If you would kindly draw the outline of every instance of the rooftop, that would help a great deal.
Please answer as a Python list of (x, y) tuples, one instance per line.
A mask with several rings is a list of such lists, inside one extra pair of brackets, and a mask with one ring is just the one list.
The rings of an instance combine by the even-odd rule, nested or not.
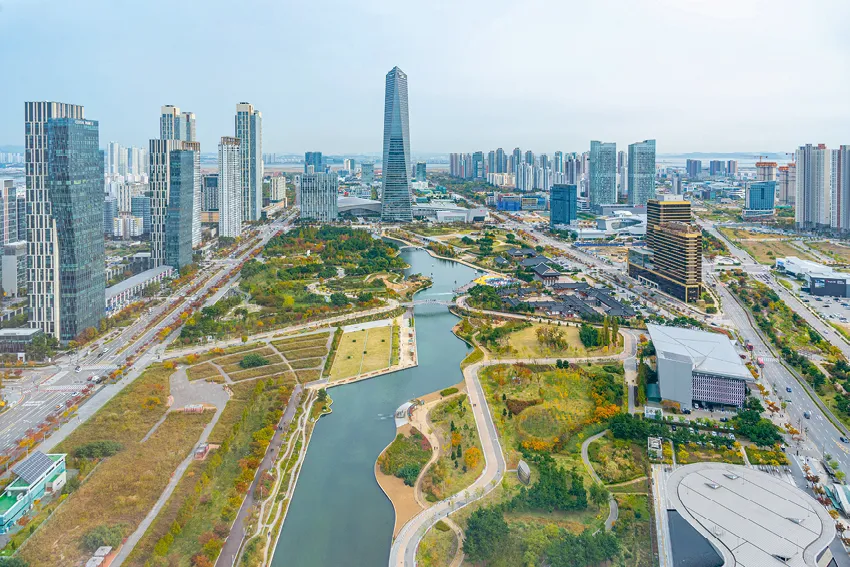
[(678, 327), (670, 327), (651, 324), (647, 324), (647, 329), (659, 358), (681, 361), (685, 359), (692, 361), (693, 370), (721, 376), (744, 379), (748, 381), (753, 381), (752, 375), (740, 358), (730, 339), (724, 334)]
[(803, 274), (811, 276), (832, 277), (843, 279), (848, 276), (846, 274), (837, 272), (831, 268), (822, 264), (798, 258), (790, 255), (790, 257), (780, 258), (776, 260), (776, 265), (793, 274)]
[(779, 478), (748, 467), (718, 463), (698, 463), (675, 469), (667, 483), (668, 508), (674, 508), (699, 532), (706, 537), (723, 557), (726, 565), (738, 565), (744, 567), (816, 567), (818, 555), (825, 549), (835, 536), (834, 523), (825, 508), (797, 487)]
[(118, 283), (106, 289), (105, 294), (106, 298), (109, 299), (135, 286), (143, 283), (169, 270), (174, 269), (170, 266), (164, 265), (137, 274)]

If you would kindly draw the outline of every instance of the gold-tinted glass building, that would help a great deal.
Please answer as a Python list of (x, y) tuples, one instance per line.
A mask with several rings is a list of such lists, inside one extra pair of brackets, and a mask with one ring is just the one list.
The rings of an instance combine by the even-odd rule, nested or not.
[(632, 249), (629, 254), (628, 269), (629, 275), (683, 301), (694, 302), (700, 298), (702, 289), (701, 272), (701, 258), (702, 238), (700, 228), (692, 223), (690, 202), (676, 196), (669, 200), (661, 199), (649, 200), (647, 204), (647, 222), (646, 249)]

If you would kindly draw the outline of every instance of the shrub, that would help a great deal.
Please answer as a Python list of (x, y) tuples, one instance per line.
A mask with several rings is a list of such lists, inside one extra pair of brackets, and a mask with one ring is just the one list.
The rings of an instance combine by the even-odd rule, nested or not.
[(456, 387), (449, 387), (451, 388), (447, 388), (440, 391), (440, 396), (445, 397), (456, 393), (460, 390)]
[(90, 530), (84, 534), (81, 541), (81, 545), (85, 551), (92, 552), (103, 546), (109, 546), (116, 548), (120, 545), (124, 535), (125, 528), (124, 524), (109, 525), (103, 524)]
[(254, 353), (249, 353), (239, 362), (239, 366), (244, 369), (252, 368), (256, 367), (263, 366), (270, 364), (270, 361), (264, 357), (258, 354)]
[(507, 399), (505, 402), (508, 410), (512, 415), (517, 415), (527, 408), (541, 403), (541, 400), (527, 400)]
[(80, 446), (74, 451), (74, 456), (78, 458), (83, 458), (92, 459), (108, 457), (117, 453), (123, 449), (123, 445), (117, 441), (107, 440), (93, 441)]
[(440, 520), (435, 525), (435, 527), (438, 531), (445, 532), (449, 531), (451, 528), (444, 521)]

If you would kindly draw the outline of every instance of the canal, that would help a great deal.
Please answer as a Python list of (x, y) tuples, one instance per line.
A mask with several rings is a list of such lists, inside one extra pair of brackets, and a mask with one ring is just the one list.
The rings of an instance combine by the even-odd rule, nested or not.
[[(419, 361), (416, 367), (353, 384), (334, 388), (330, 392), (333, 401), (333, 413), (319, 420), (314, 430), (287, 517), (275, 550), (272, 567), (337, 567), (346, 565), (381, 566), (388, 564), (394, 521), (392, 505), (378, 486), (374, 476), (374, 466), (379, 453), (393, 440), (395, 429), (392, 414), (405, 401), (444, 388), (463, 380), (459, 365), (470, 349), (450, 331), (458, 319), (443, 306), (421, 305), (415, 307), (415, 323)], [(424, 250), (404, 249), (401, 254), (410, 266), (408, 273), (418, 273), (432, 277), (433, 286), (419, 293), (416, 298), (450, 299), (456, 287), (466, 284), (478, 275), (475, 270), (458, 263), (433, 258)]]

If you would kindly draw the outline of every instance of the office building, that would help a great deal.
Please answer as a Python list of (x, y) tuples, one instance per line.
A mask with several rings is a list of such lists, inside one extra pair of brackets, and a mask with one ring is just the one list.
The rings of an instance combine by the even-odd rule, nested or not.
[(678, 174), (674, 174), (670, 177), (671, 183), (671, 194), (676, 195), (681, 195), (683, 191), (682, 180), (681, 176)]
[(118, 217), (119, 212), (117, 199), (114, 197), (108, 196), (104, 198), (103, 219), (103, 230), (105, 235), (112, 235), (113, 231), (113, 220)]
[(746, 189), (745, 198), (745, 204), (742, 213), (744, 219), (752, 220), (759, 219), (766, 220), (773, 217), (775, 210), (776, 191), (777, 181), (757, 181), (749, 184)]
[(831, 228), (835, 231), (845, 234), (850, 232), (850, 146), (844, 144), (831, 152), (831, 168), (832, 216)]
[[(324, 172), (323, 154), (319, 151), (312, 151), (308, 152), (305, 152), (304, 165), (304, 173), (320, 173)], [(312, 166), (312, 170), (307, 169)]]
[(371, 185), (374, 181), (374, 163), (370, 162), (363, 162), (361, 165), (361, 183), (365, 185)]
[(737, 177), (738, 173), (738, 164), (737, 160), (727, 160), (726, 165), (726, 171), (728, 176), (733, 177)]
[[(66, 289), (60, 290), (60, 265), (67, 267), (67, 263), (59, 261), (60, 247), (71, 232), (57, 233), (58, 215), (62, 215), (61, 224), (67, 228), (68, 206), (56, 212), (58, 191), (67, 194), (67, 186), (63, 190), (62, 181), (70, 177), (70, 169), (74, 169), (74, 178), (79, 181), (81, 189), (88, 193), (97, 180), (97, 195), (92, 195), (92, 203), (97, 209), (95, 218), (89, 219), (89, 228), (94, 230), (103, 250), (102, 220), (103, 178), (103, 161), (96, 140), (92, 149), (87, 143), (80, 153), (66, 157), (64, 171), (60, 168), (61, 162), (54, 159), (53, 169), (49, 168), (49, 140), (48, 123), (68, 118), (85, 123), (83, 106), (54, 102), (25, 102), (26, 192), (26, 199), (18, 199), (19, 212), (25, 210), (25, 223), (18, 223), (19, 235), (22, 228), (27, 242), (28, 265), (26, 278), (28, 290), (30, 326), (41, 330), (49, 335), (60, 338), (62, 292)], [(99, 169), (92, 163), (92, 155), (96, 150)], [(81, 237), (88, 243), (89, 235), (87, 230)], [(100, 269), (103, 274), (103, 261), (101, 257)], [(68, 202), (64, 194), (61, 201)]]
[(628, 192), (628, 203), (633, 206), (645, 205), (648, 200), (655, 198), (655, 180), (656, 144), (655, 140), (646, 140), (642, 142), (630, 144), (628, 148), (627, 182)]
[(47, 124), (47, 151), (48, 165), (47, 186), (52, 212), (52, 218), (58, 238), (58, 271), (56, 275), (59, 283), (59, 317), (57, 322), (59, 339), (64, 342), (74, 339), (85, 329), (98, 326), (103, 315), (105, 291), (105, 261), (103, 227), (104, 197), (103, 191), (104, 167), (103, 155), (99, 147), (98, 122), (71, 117), (48, 119)]
[(700, 179), (702, 174), (702, 164), (701, 160), (687, 159), (686, 162), (686, 173), (688, 178), (692, 181)]
[(331, 173), (315, 173), (302, 175), (301, 179), (300, 196), (301, 219), (325, 222), (332, 222), (338, 219), (338, 205), (337, 201), (338, 185), (338, 176)]
[(217, 211), (218, 207), (219, 189), (218, 184), (219, 174), (205, 174), (202, 179), (203, 207), (203, 211)]
[(485, 175), (488, 173), (496, 171), (496, 158), (494, 150), (490, 150), (487, 155), (486, 166), (484, 170)]
[(496, 151), (496, 169), (495, 173), (508, 173), (507, 162), (507, 156), (505, 153), (504, 149), (500, 147)]
[(170, 177), (168, 203), (166, 211), (165, 244), (165, 264), (179, 270), (192, 263), (192, 247), (194, 199), (195, 160), (196, 150), (186, 148), (172, 150), (169, 161)]
[(678, 403), (681, 409), (691, 409), (694, 403), (741, 407), (746, 399), (748, 387), (754, 383), (754, 378), (739, 356), (731, 340), (724, 334), (684, 328), (647, 324), (647, 329), (656, 352), (658, 381), (661, 399)]
[(169, 140), (178, 140), (192, 142), (196, 141), (195, 117), (194, 113), (188, 112), (181, 112), (178, 107), (171, 105), (165, 105), (161, 107), (160, 128), (160, 139)]
[(222, 137), (218, 151), (218, 204), (219, 216), (218, 231), (219, 237), (235, 238), (241, 235), (243, 205), (242, 204), (243, 189), (242, 174), (243, 170), (241, 166), (242, 162), (241, 139), (232, 137)]
[(264, 171), (262, 159), (262, 114), (247, 102), (242, 102), (237, 105), (235, 124), (235, 137), (240, 139), (242, 194), (242, 221), (260, 221), (261, 215), (263, 192), (263, 179)]
[(417, 181), (422, 182), (427, 181), (426, 174), (426, 166), (427, 168), (426, 162), (416, 162), (416, 172), (415, 177)]
[(17, 226), (18, 210), (18, 204), (17, 191), (11, 179), (0, 182), (0, 245), (4, 245), (10, 242), (18, 241), (18, 230)]
[(760, 161), (755, 164), (757, 176), (757, 181), (777, 181), (777, 162), (767, 161)]
[(592, 210), (604, 204), (617, 203), (616, 172), (616, 160), (617, 156), (615, 143), (605, 143), (597, 141), (591, 141), (589, 164), (590, 173), (589, 178), (589, 204)]
[(150, 234), (151, 230), (151, 197), (144, 195), (131, 197), (131, 208), (130, 212), (133, 217), (142, 219), (142, 234), (145, 235)]
[(785, 205), (794, 205), (796, 198), (796, 163), (792, 162), (784, 166), (778, 166), (778, 199), (780, 204)]
[(831, 152), (823, 143), (816, 146), (808, 144), (796, 150), (796, 186), (795, 209), (795, 223), (798, 230), (820, 230), (829, 228), (831, 223), (831, 207), (832, 203), (831, 192)]
[(700, 299), (702, 290), (701, 273), (702, 236), (699, 227), (692, 223), (691, 214), (691, 204), (677, 196), (661, 196), (647, 202), (646, 249), (634, 248), (629, 250), (628, 267), (629, 275), (643, 282), (683, 301), (694, 302)]
[(349, 172), (349, 175), (353, 175), (356, 170), (356, 160), (349, 158), (345, 158), (343, 162), (345, 170)]
[(555, 227), (558, 225), (568, 225), (577, 220), (577, 202), (578, 190), (576, 184), (556, 184), (552, 186), (550, 197), (550, 226)]
[(171, 169), (170, 162), (172, 151), (182, 149), (184, 142), (173, 139), (152, 139), (149, 143), (149, 184), (151, 219), (150, 229), (151, 253), (151, 267), (158, 267), (165, 264), (166, 219), (169, 194)]
[(27, 230), (27, 223), (29, 222), (26, 203), (27, 201), (27, 196), (25, 191), (18, 191), (16, 196), (17, 198), (17, 215), (16, 219), (17, 223), (17, 241), (28, 241)]
[(8, 296), (18, 297), (22, 293), (26, 296), (26, 253), (27, 245), (26, 241), (8, 242), (3, 247), (2, 270), (2, 291)]
[(709, 175), (712, 177), (718, 177), (725, 176), (726, 172), (725, 169), (726, 165), (724, 161), (720, 160), (710, 160), (709, 165)]
[(283, 174), (270, 178), (270, 201), (273, 203), (277, 203), (284, 202), (284, 206), (286, 206), (286, 178)]
[(410, 143), (408, 105), (408, 86), (407, 75), (396, 66), (386, 75), (383, 152), (382, 220), (386, 222), (412, 222), (412, 199), (409, 176), (410, 168)]

